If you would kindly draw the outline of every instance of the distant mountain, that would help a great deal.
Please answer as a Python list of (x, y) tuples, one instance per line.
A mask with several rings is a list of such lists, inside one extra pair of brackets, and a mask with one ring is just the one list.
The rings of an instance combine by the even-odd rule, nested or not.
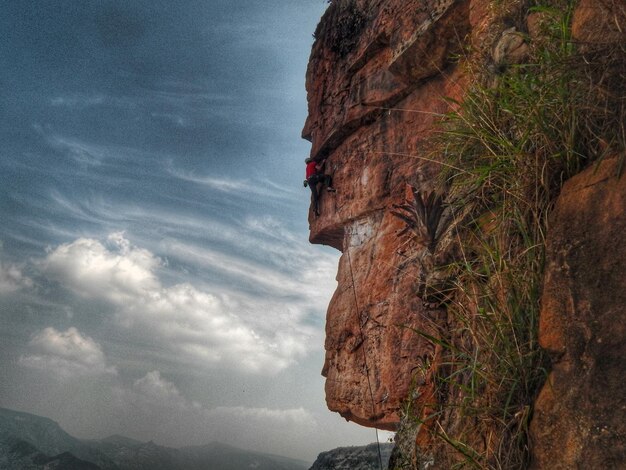
[[(309, 470), (380, 470), (380, 460), (378, 454), (378, 445), (375, 443), (366, 446), (348, 447), (341, 447), (325, 452), (320, 453), (317, 459)], [(385, 444), (380, 444), (382, 461), (384, 470), (388, 469), (388, 464), (393, 444)]]
[[(57, 468), (61, 469), (68, 468), (97, 468), (103, 470), (120, 470), (118, 466), (102, 452), (65, 432), (58, 424), (50, 419), (26, 413), (0, 408), (0, 469), (35, 469), (44, 468), (48, 469)], [(44, 463), (45, 459), (58, 458), (67, 464), (63, 467), (54, 466), (52, 461)], [(70, 465), (68, 456), (60, 457), (65, 453), (69, 453), (77, 460), (76, 467)], [(89, 462), (97, 467), (79, 467), (79, 461)], [(5, 457), (12, 456), (20, 461), (19, 466)]]
[[(308, 469), (308, 463), (298, 460), (270, 454), (259, 453), (255, 452), (243, 451), (234, 447), (216, 442), (214, 442), (208, 445), (199, 447), (188, 447), (180, 449), (180, 451), (188, 465), (185, 469), (194, 470), (202, 470), (207, 468), (211, 468), (227, 470), (251, 469), (258, 470), (304, 470)], [(205, 466), (209, 461), (212, 467)]]
[(305, 470), (309, 467), (306, 462), (279, 456), (244, 450), (216, 442), (203, 446), (188, 447), (176, 449), (158, 445), (152, 442), (142, 442), (122, 436), (115, 435), (101, 440), (80, 440), (68, 434), (56, 423), (49, 419), (30, 414), (0, 408), (0, 470), (249, 470)]
[(106, 455), (117, 464), (120, 470), (177, 470), (185, 468), (182, 464), (179, 451), (177, 449), (160, 446), (152, 442), (142, 442), (119, 436), (114, 436), (98, 441), (89, 441), (89, 445), (93, 446)]
[(41, 469), (48, 470), (101, 470), (101, 467), (93, 463), (79, 459), (69, 452), (64, 452), (58, 455), (50, 457), (40, 452), (36, 447), (25, 441), (15, 438), (8, 438), (0, 442), (0, 468), (6, 469), (37, 470)]

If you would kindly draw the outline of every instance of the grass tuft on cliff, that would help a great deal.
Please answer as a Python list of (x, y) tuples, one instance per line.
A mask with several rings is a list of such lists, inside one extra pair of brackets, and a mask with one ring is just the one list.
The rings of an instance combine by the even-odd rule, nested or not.
[[(445, 305), (453, 330), (441, 332), (440, 339), (423, 334), (443, 350), (437, 381), (438, 401), (418, 410), (406, 407), (415, 425), (428, 429), (432, 439), (444, 443), (451, 452), (439, 457), (438, 468), (522, 469), (528, 466), (530, 452), (528, 434), (534, 400), (546, 376), (547, 360), (536, 340), (546, 237), (549, 227), (549, 213), (564, 182), (582, 169), (608, 156), (620, 155), (622, 169), (626, 143), (624, 124), (626, 115), (626, 46), (578, 44), (571, 40), (571, 17), (576, 1), (538, 1), (524, 11), (532, 15), (542, 34), (528, 40), (530, 57), (522, 64), (511, 64), (490, 73), (470, 69), (474, 83), (460, 103), (453, 103), (455, 110), (444, 117), (430, 157), (443, 162), (439, 192), (445, 194), (448, 210), (455, 218), (446, 235), (452, 248), (447, 262), (434, 268), (443, 274), (432, 277), (438, 281), (421, 289), (428, 296)], [(433, 455), (418, 456), (418, 466), (432, 462)], [(512, 2), (498, 1), (496, 7), (511, 6)]]
[(328, 8), (313, 35), (316, 40), (322, 41), (326, 44), (327, 48), (337, 54), (340, 58), (344, 58), (353, 51), (356, 46), (359, 37), (368, 22), (368, 17), (362, 7), (360, 7), (356, 0), (350, 0), (334, 1), (330, 0)]

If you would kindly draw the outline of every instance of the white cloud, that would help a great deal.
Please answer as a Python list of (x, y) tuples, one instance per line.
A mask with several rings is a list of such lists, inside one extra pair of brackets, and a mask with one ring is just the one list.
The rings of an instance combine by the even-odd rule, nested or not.
[(135, 381), (131, 390), (120, 391), (126, 398), (134, 403), (144, 407), (149, 405), (169, 408), (183, 413), (188, 412), (202, 417), (211, 422), (232, 422), (236, 421), (256, 424), (260, 426), (299, 424), (314, 425), (316, 421), (314, 415), (303, 408), (281, 409), (261, 407), (231, 406), (233, 407), (220, 406), (213, 408), (208, 408), (196, 402), (190, 402), (183, 396), (175, 384), (164, 378), (158, 370), (152, 370), (141, 378)]
[(130, 301), (160, 286), (153, 272), (160, 264), (160, 260), (147, 251), (131, 246), (121, 233), (113, 233), (108, 239), (112, 246), (111, 251), (97, 240), (81, 238), (70, 244), (61, 245), (49, 253), (42, 265), (43, 272), (61, 278), (72, 290), (83, 297), (103, 299), (118, 303)]
[[(111, 395), (115, 401), (117, 413), (123, 413), (115, 419), (125, 423), (126, 432), (140, 439), (149, 439), (168, 442), (168, 445), (202, 445), (214, 440), (232, 443), (233, 445), (265, 451), (282, 449), (287, 446), (304, 444), (311, 433), (318, 429), (319, 423), (316, 415), (304, 407), (292, 408), (277, 408), (261, 406), (211, 406), (187, 399), (175, 384), (166, 379), (158, 370), (153, 370), (134, 382), (130, 387), (118, 386), (113, 388)], [(128, 422), (128, 411), (132, 409), (132, 420)]]
[[(230, 254), (217, 250), (205, 245), (196, 245), (173, 241), (166, 244), (169, 254), (191, 265), (195, 265), (203, 269), (219, 270), (222, 277), (229, 276), (264, 289), (275, 297), (290, 296), (305, 305), (324, 308), (336, 286), (337, 253), (329, 254), (311, 246), (306, 239), (298, 237), (284, 227), (282, 223), (269, 216), (251, 216), (244, 219), (238, 229), (217, 225), (219, 232), (212, 234), (218, 242), (224, 243), (236, 241), (237, 250)], [(248, 254), (263, 254), (263, 259), (256, 262), (248, 257), (241, 257), (242, 252)], [(195, 230), (210, 231), (212, 227), (197, 226)]]
[[(115, 307), (115, 317), (120, 325), (145, 338), (158, 342), (174, 360), (206, 366), (217, 365), (231, 367), (248, 372), (273, 374), (284, 369), (308, 352), (311, 337), (320, 333), (302, 321), (308, 309), (306, 296), (295, 303), (266, 298), (254, 297), (239, 293), (208, 293), (186, 282), (165, 287), (157, 276), (157, 271), (163, 263), (149, 251), (132, 245), (121, 233), (115, 233), (108, 237), (108, 247), (94, 239), (81, 238), (52, 250), (40, 264), (42, 271), (82, 297), (106, 301)], [(277, 292), (283, 291), (293, 295), (298, 289), (298, 284), (287, 275), (237, 260), (212, 251), (212, 258), (206, 262), (215, 263), (235, 276), (266, 286)], [(196, 257), (209, 255), (197, 252), (189, 255)]]
[(245, 180), (237, 180), (229, 178), (217, 178), (208, 176), (200, 177), (190, 172), (174, 171), (170, 169), (170, 173), (174, 176), (183, 180), (205, 185), (217, 190), (230, 193), (235, 192), (240, 192), (250, 187), (250, 182)]
[(52, 106), (61, 106), (75, 108), (80, 108), (80, 109), (92, 106), (98, 106), (104, 104), (106, 100), (106, 97), (102, 95), (95, 95), (91, 96), (79, 94), (73, 94), (75, 95), (61, 96), (56, 96), (49, 101)]
[(32, 282), (28, 277), (24, 276), (21, 270), (17, 265), (11, 264), (3, 264), (0, 260), (0, 294), (5, 294), (13, 292), (25, 287), (32, 287)]
[(135, 381), (134, 384), (134, 389), (148, 398), (163, 402), (183, 403), (184, 400), (180, 392), (174, 384), (161, 377), (160, 372), (156, 370), (147, 373), (144, 377)]
[(104, 354), (100, 345), (88, 336), (83, 336), (76, 328), (72, 327), (62, 333), (54, 328), (48, 327), (33, 336), (28, 345), (32, 353), (20, 357), (19, 363), (27, 367), (43, 370), (55, 376), (67, 377), (100, 375), (105, 374), (116, 374), (115, 368), (107, 366)]
[(236, 407), (219, 407), (205, 412), (206, 416), (217, 418), (227, 418), (237, 420), (243, 420), (249, 422), (255, 422), (259, 424), (270, 425), (283, 425), (288, 423), (299, 424), (313, 427), (316, 421), (313, 414), (303, 408), (285, 409), (253, 408), (241, 406)]
[[(35, 129), (45, 138), (52, 148), (63, 152), (72, 157), (76, 163), (87, 165), (101, 165), (108, 155), (108, 150), (104, 147), (91, 144), (71, 138), (55, 135), (48, 135), (45, 130), (38, 126)], [(70, 103), (61, 98), (57, 98), (52, 103), (55, 105), (66, 105), (75, 106), (78, 102)]]
[(292, 201), (295, 194), (293, 190), (281, 187), (267, 179), (236, 179), (225, 177), (203, 176), (198, 176), (197, 174), (170, 167), (167, 171), (173, 176), (184, 181), (203, 185), (213, 190), (249, 198), (270, 198), (283, 201)]

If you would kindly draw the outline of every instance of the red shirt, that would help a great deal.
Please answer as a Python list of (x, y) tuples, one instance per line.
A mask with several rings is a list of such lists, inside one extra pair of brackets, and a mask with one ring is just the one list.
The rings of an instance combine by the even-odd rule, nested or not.
[(314, 175), (318, 173), (318, 171), (316, 167), (318, 162), (312, 161), (306, 165), (306, 179), (307, 179)]

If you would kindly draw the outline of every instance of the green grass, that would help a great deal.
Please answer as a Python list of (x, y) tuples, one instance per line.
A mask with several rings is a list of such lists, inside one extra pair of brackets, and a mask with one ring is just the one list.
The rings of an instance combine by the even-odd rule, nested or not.
[(420, 289), (428, 301), (429, 297), (446, 306), (453, 330), (441, 332), (440, 338), (419, 331), (415, 332), (439, 346), (444, 356), (436, 379), (440, 399), (433, 414), (424, 418), (423, 411), (408, 407), (404, 413), (420, 423), (428, 421), (434, 439), (451, 449), (448, 468), (525, 469), (529, 460), (528, 431), (534, 400), (546, 375), (547, 359), (536, 341), (546, 238), (549, 228), (548, 216), (565, 180), (608, 155), (621, 155), (622, 167), (625, 144), (625, 45), (607, 45), (585, 48), (571, 41), (570, 29), (571, 15), (576, 2), (566, 0), (536, 3), (529, 11), (542, 14), (545, 38), (530, 43), (530, 60), (526, 64), (511, 65), (496, 76), (470, 70), (476, 84), (468, 90), (462, 102), (451, 102), (455, 110), (446, 115), (432, 144), (434, 151), (427, 157), (442, 162), (438, 193), (445, 195), (446, 212), (454, 222), (434, 229), (418, 215), (422, 212), (405, 207), (404, 215), (396, 213), (414, 233), (437, 233), (444, 255), (431, 248), (433, 257), (447, 261), (434, 266), (441, 274)]

